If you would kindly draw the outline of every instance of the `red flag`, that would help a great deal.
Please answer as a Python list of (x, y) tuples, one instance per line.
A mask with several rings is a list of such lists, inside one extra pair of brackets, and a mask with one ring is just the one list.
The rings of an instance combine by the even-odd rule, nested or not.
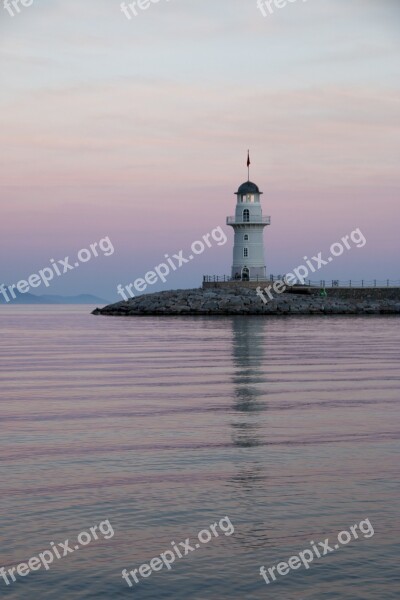
[(251, 163), (250, 161), (249, 150), (248, 152), (247, 163), (247, 167), (249, 167)]

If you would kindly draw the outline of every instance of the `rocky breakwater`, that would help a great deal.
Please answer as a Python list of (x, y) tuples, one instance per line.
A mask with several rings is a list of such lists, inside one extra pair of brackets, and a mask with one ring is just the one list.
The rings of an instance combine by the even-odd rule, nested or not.
[(190, 289), (160, 292), (141, 296), (109, 305), (101, 309), (95, 309), (92, 314), (97, 315), (115, 316), (176, 315), (180, 316), (189, 315), (231, 315), (246, 314), (269, 315), (300, 315), (359, 314), (366, 315), (389, 314), (400, 314), (400, 293), (398, 298), (367, 299), (332, 296), (322, 297), (316, 294), (305, 295), (301, 294), (283, 293), (277, 296), (266, 304), (258, 297), (253, 289), (237, 287), (232, 289)]

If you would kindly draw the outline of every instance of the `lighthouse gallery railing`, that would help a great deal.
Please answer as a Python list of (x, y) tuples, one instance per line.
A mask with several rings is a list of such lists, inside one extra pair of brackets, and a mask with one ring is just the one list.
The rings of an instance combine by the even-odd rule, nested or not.
[(227, 217), (226, 222), (227, 225), (242, 224), (250, 223), (270, 225), (271, 220), (271, 216), (256, 216), (250, 215), (247, 219), (242, 217), (230, 216)]

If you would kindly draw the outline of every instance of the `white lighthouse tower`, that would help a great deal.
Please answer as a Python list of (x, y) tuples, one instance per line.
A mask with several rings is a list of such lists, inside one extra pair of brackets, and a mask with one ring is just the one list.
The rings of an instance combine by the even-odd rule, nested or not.
[[(242, 184), (236, 193), (237, 201), (235, 215), (227, 217), (227, 224), (233, 228), (234, 232), (233, 262), (231, 274), (232, 278), (245, 281), (249, 280), (266, 279), (266, 268), (264, 254), (263, 235), (264, 227), (270, 225), (270, 216), (262, 216), (262, 210), (260, 200), (261, 192), (256, 184), (250, 181), (248, 176), (248, 181)], [(249, 174), (250, 159), (248, 153), (247, 165)]]

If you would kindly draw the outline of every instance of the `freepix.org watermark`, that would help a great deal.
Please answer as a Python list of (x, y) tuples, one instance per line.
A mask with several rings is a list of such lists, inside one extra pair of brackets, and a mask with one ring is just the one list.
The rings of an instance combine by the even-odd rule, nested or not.
[(260, 569), (260, 574), (266, 584), (270, 584), (272, 580), (274, 583), (277, 579), (275, 572), (276, 570), (277, 575), (284, 576), (288, 574), (291, 570), (297, 570), (303, 566), (308, 570), (315, 557), (318, 559), (331, 553), (350, 543), (354, 539), (359, 539), (357, 528), (364, 538), (371, 538), (374, 534), (374, 529), (369, 519), (366, 519), (350, 527), (350, 532), (346, 530), (340, 532), (337, 537), (337, 543), (330, 544), (328, 537), (322, 542), (315, 543), (314, 541), (310, 541), (311, 549), (306, 549), (290, 557), (287, 562), (281, 562), (267, 569), (263, 565)]
[(114, 530), (109, 520), (105, 520), (97, 525), (90, 527), (90, 533), (86, 531), (82, 531), (77, 537), (77, 543), (70, 542), (68, 538), (63, 542), (58, 543), (50, 542), (51, 549), (47, 549), (30, 558), (26, 563), (22, 562), (15, 567), (11, 567), (6, 570), (4, 567), (0, 567), (0, 574), (7, 586), (17, 580), (15, 573), (21, 577), (27, 576), (30, 572), (40, 570), (43, 566), (45, 570), (49, 570), (51, 565), (55, 559), (59, 560), (87, 545), (94, 541), (99, 539), (98, 531), (104, 539), (109, 540), (114, 536)]
[(149, 564), (143, 563), (140, 567), (129, 572), (124, 568), (122, 572), (122, 577), (127, 583), (129, 587), (133, 587), (132, 578), (137, 585), (140, 581), (139, 577), (144, 578), (148, 578), (154, 572), (162, 570), (165, 566), (170, 571), (176, 558), (181, 559), (210, 541), (215, 537), (219, 537), (218, 528), (226, 536), (231, 536), (234, 532), (234, 527), (227, 515), (205, 529), (201, 530), (198, 534), (197, 541), (193, 542), (188, 538), (183, 542), (176, 543), (172, 540), (171, 545), (173, 549), (168, 549), (150, 560)]
[[(121, 2), (121, 10), (128, 20), (132, 20), (132, 15), (136, 17), (138, 14), (138, 10), (143, 11), (147, 10), (152, 4), (156, 4), (161, 0), (135, 0), (130, 3)], [(169, 2), (169, 0), (164, 1)]]
[(7, 303), (11, 301), (10, 297), (15, 300), (16, 296), (15, 289), (22, 294), (27, 293), (32, 288), (36, 288), (43, 284), (48, 288), (55, 275), (59, 277), (64, 274), (79, 267), (81, 263), (86, 263), (94, 257), (100, 256), (97, 248), (102, 252), (103, 256), (111, 256), (114, 252), (114, 248), (108, 236), (99, 241), (90, 244), (90, 250), (86, 248), (81, 249), (77, 254), (77, 260), (71, 265), (69, 256), (57, 261), (50, 259), (50, 266), (44, 268), (29, 276), (27, 280), (20, 280), (17, 284), (13, 284), (6, 287), (4, 283), (0, 285), (0, 291)]
[(167, 254), (165, 254), (166, 262), (161, 263), (152, 270), (146, 273), (143, 278), (138, 278), (132, 283), (123, 287), (120, 283), (117, 287), (117, 293), (121, 295), (125, 301), (128, 297), (124, 290), (124, 288), (131, 298), (135, 297), (133, 287), (139, 293), (144, 292), (148, 285), (153, 285), (160, 280), (164, 283), (171, 270), (174, 271), (193, 260), (195, 256), (203, 253), (206, 247), (210, 248), (213, 244), (210, 238), (216, 242), (218, 246), (224, 245), (227, 241), (227, 237), (221, 227), (220, 225), (209, 233), (203, 235), (201, 240), (197, 240), (191, 244), (191, 254), (186, 258), (183, 254), (183, 249), (176, 254), (172, 254), (172, 258)]
[(8, 12), (11, 17), (14, 17), (16, 13), (17, 14), (21, 12), (21, 6), (26, 7), (28, 7), (32, 5), (34, 0), (3, 0), (3, 3), (4, 7)]
[[(273, 284), (269, 284), (262, 292), (260, 285), (256, 289), (256, 295), (260, 297), (265, 304), (274, 299), (272, 290), (277, 294), (283, 293), (288, 287), (297, 283), (304, 285), (309, 274), (314, 273), (320, 269), (333, 261), (335, 257), (339, 257), (344, 253), (345, 249), (350, 250), (353, 242), (356, 248), (363, 248), (366, 243), (366, 238), (358, 227), (348, 235), (342, 237), (340, 242), (333, 243), (330, 247), (330, 255), (326, 260), (322, 258), (322, 251), (310, 259), (306, 255), (303, 258), (307, 265), (302, 264)], [(268, 296), (269, 300), (265, 297), (264, 292)]]
[(257, 6), (260, 11), (265, 18), (269, 14), (274, 14), (274, 8), (283, 8), (289, 4), (300, 1), (305, 2), (309, 0), (257, 0)]

